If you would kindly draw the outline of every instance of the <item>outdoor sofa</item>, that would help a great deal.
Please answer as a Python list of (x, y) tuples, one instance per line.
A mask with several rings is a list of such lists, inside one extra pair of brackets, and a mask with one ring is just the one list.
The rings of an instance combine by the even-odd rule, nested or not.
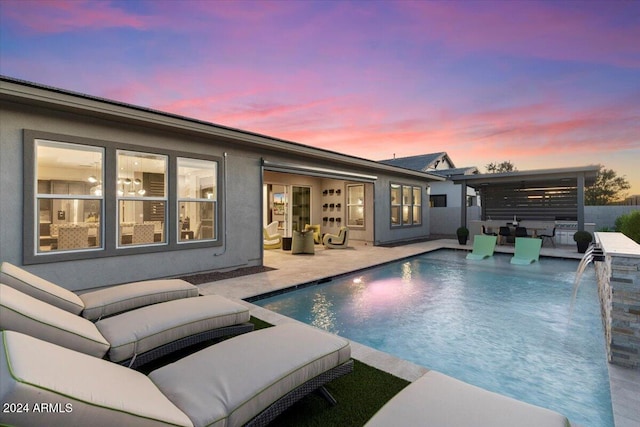
[[(238, 336), (206, 348), (145, 375), (134, 370), (13, 331), (0, 332), (0, 401), (29, 405), (31, 412), (9, 411), (0, 413), (0, 424), (28, 426), (90, 426), (95, 427), (121, 425), (130, 427), (143, 426), (262, 426), (274, 419), (277, 415), (310, 392), (323, 389), (325, 383), (352, 371), (354, 362), (350, 359), (350, 346), (347, 340), (305, 325), (289, 323)], [(56, 411), (33, 411), (35, 405)]]

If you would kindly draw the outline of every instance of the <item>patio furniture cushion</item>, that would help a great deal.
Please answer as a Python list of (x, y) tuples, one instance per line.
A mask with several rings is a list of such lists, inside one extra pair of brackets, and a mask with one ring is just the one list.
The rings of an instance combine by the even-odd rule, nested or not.
[(182, 338), (202, 332), (242, 323), (248, 322), (250, 317), (248, 308), (238, 303), (217, 295), (210, 295), (196, 298), (180, 299), (144, 307), (100, 320), (95, 325), (100, 332), (111, 345), (108, 354), (109, 359), (115, 362), (119, 362), (129, 359), (137, 355)]
[(100, 358), (104, 356), (111, 346), (99, 331), (95, 324), (88, 320), (32, 297), (8, 286), (0, 283), (0, 329), (16, 331)]
[(78, 295), (84, 304), (82, 316), (91, 320), (95, 320), (141, 307), (171, 300), (198, 296), (199, 292), (197, 287), (181, 279), (162, 279), (137, 282), (114, 286)]
[[(29, 413), (10, 411), (2, 413), (2, 422), (9, 425), (70, 426), (120, 426), (137, 427), (160, 426), (193, 426), (189, 418), (161, 393), (149, 378), (138, 372), (104, 360), (80, 353), (12, 331), (2, 331), (0, 339), (0, 401), (30, 404)], [(35, 404), (58, 408), (58, 414), (47, 410), (39, 412), (33, 409)]]
[(505, 427), (509, 426), (530, 427), (565, 427), (569, 425), (567, 418), (553, 411), (516, 400), (463, 382), (434, 371), (430, 371), (405, 388), (380, 409), (364, 427), (372, 427), (432, 425), (442, 427), (471, 427), (480, 426)]
[(70, 291), (37, 276), (25, 270), (15, 266), (7, 262), (3, 262), (0, 266), (0, 282), (1, 282), (35, 298), (75, 314), (80, 314), (84, 308), (84, 304), (80, 297)]
[[(189, 415), (195, 426), (230, 426), (243, 425), (291, 390), (350, 359), (350, 346), (348, 340), (301, 324), (285, 324), (238, 336), (205, 349), (153, 372), (149, 376), (162, 392), (184, 412)], [(260, 363), (255, 362), (258, 354)]]

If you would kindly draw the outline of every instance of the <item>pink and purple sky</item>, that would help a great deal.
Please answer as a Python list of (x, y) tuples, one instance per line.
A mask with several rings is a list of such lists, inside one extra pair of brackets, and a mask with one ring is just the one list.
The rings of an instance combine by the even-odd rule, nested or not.
[(640, 194), (640, 1), (614, 1), (250, 1), (198, 0), (98, 1), (0, 0), (0, 74), (168, 112), (374, 160), (446, 151), (457, 166), (477, 166), (483, 173), (488, 163), (509, 160), (520, 170), (602, 164), (633, 184), (629, 194)]

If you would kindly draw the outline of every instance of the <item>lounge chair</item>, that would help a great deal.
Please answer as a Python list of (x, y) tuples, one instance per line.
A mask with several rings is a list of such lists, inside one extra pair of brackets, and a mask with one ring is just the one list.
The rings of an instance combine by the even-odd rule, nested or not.
[(349, 229), (344, 226), (340, 228), (338, 235), (332, 234), (325, 234), (323, 239), (323, 243), (326, 248), (338, 249), (342, 249), (347, 248), (348, 244), (348, 235)]
[(0, 283), (0, 329), (17, 331), (71, 349), (135, 368), (180, 349), (205, 341), (252, 331), (254, 326), (248, 322), (250, 317), (249, 310), (244, 306), (217, 295), (180, 299), (151, 305), (100, 320), (95, 323), (25, 294), (15, 289)]
[(570, 425), (566, 417), (553, 411), (526, 403), (482, 389), (447, 376), (435, 371), (430, 371), (405, 388), (386, 404), (366, 423), (364, 427), (410, 426), (431, 425), (441, 427), (472, 427), (481, 426), (504, 427), (510, 426), (527, 427), (566, 427)]
[[(285, 324), (238, 336), (206, 348), (145, 375), (139, 372), (13, 331), (2, 331), (0, 338), (0, 401), (19, 403), (31, 407), (29, 413), (15, 411), (0, 413), (0, 422), (12, 425), (82, 426), (100, 427), (105, 426), (202, 426), (221, 427), (265, 425), (294, 403), (315, 390), (325, 391), (324, 384), (353, 370), (349, 341), (302, 324)], [(57, 413), (33, 410), (34, 406), (55, 409)]]
[(475, 235), (473, 242), (473, 249), (471, 253), (467, 254), (466, 259), (475, 260), (481, 260), (493, 256), (497, 240), (497, 236), (485, 235)]
[(511, 264), (524, 265), (531, 264), (538, 261), (542, 242), (539, 238), (531, 238), (517, 237), (515, 243), (515, 252), (510, 261)]
[(274, 221), (263, 228), (263, 245), (264, 249), (279, 249), (282, 245), (282, 236), (278, 232), (278, 222)]
[(3, 262), (0, 266), (0, 282), (12, 287), (35, 298), (75, 314), (80, 314), (91, 321), (148, 305), (179, 299), (198, 296), (199, 292), (197, 287), (183, 280), (177, 279), (165, 279), (136, 282), (125, 284), (88, 292), (78, 295), (58, 285), (37, 276), (7, 262)]

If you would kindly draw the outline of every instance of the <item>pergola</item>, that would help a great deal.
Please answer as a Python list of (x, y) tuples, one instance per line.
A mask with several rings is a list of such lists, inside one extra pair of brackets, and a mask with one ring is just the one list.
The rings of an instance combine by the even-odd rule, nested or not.
[(466, 187), (471, 187), (480, 193), (482, 209), (482, 219), (506, 220), (515, 217), (531, 220), (568, 220), (577, 221), (578, 230), (584, 230), (584, 187), (594, 184), (600, 165), (588, 165), (590, 166), (500, 173), (452, 176), (453, 183), (461, 185), (461, 226), (467, 226)]

